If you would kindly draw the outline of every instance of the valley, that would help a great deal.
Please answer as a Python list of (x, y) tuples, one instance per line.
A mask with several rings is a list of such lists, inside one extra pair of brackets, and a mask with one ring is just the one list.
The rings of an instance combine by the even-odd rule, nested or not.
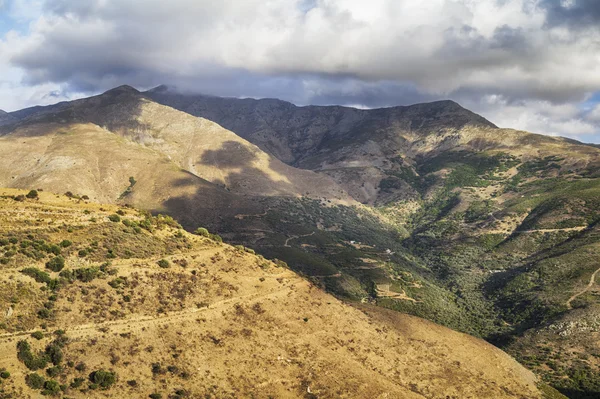
[[(125, 85), (95, 97), (10, 113), (0, 127), (0, 187), (69, 194), (73, 201), (106, 203), (168, 215), (190, 233), (203, 226), (233, 245), (242, 245), (269, 259), (281, 259), (311, 287), (327, 291), (343, 302), (400, 317), (407, 313), (483, 339), (508, 352), (545, 382), (572, 398), (594, 398), (600, 393), (600, 333), (598, 289), (594, 281), (598, 268), (600, 201), (600, 149), (571, 140), (500, 128), (451, 101), (369, 110), (340, 107), (300, 107), (278, 100), (235, 99), (179, 94), (163, 86), (143, 93)], [(165, 308), (177, 320), (193, 317), (172, 303)], [(135, 267), (123, 260), (122, 271), (126, 278)], [(436, 397), (436, 393), (417, 390), (424, 397)], [(116, 258), (127, 257), (125, 253), (114, 247)], [(152, 319), (135, 319), (150, 328)]]

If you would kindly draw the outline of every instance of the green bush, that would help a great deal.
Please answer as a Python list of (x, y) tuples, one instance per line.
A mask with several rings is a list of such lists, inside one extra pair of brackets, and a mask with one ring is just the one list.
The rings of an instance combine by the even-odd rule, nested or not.
[(46, 263), (46, 268), (47, 268), (52, 271), (56, 272), (60, 272), (64, 267), (65, 263), (65, 259), (61, 256), (60, 255), (55, 257)]
[(103, 389), (107, 389), (111, 387), (116, 381), (117, 376), (115, 372), (106, 371), (101, 369), (96, 371), (92, 372), (89, 377), (90, 381), (94, 384), (96, 384)]
[(9, 372), (6, 370), (1, 370), (0, 373), (0, 378), (5, 379), (11, 378), (10, 377), (10, 372)]
[(149, 398), (152, 399), (162, 399), (162, 394), (158, 393), (153, 393), (149, 395)]
[(46, 373), (49, 377), (53, 378), (58, 376), (62, 370), (61, 368), (57, 366), (53, 366), (46, 369)]
[(22, 340), (17, 343), (17, 359), (24, 363), (27, 368), (34, 371), (45, 368), (48, 362), (48, 359), (45, 353), (39, 353), (36, 355), (31, 351), (31, 347), (27, 341)]
[(61, 388), (59, 383), (57, 381), (51, 380), (47, 380), (44, 384), (43, 388), (42, 395), (48, 396), (52, 396), (57, 395), (61, 392)]
[(165, 260), (166, 259), (162, 259), (157, 262), (157, 263), (159, 267), (164, 268), (169, 268), (170, 266), (170, 265), (169, 261)]
[(72, 244), (72, 242), (68, 240), (64, 240), (60, 242), (59, 246), (65, 248), (70, 247)]
[(49, 274), (38, 269), (33, 267), (29, 267), (31, 268), (26, 268), (21, 270), (21, 273), (33, 278), (36, 282), (41, 283), (46, 283), (46, 284), (50, 283), (51, 279), (50, 275)]
[(44, 334), (40, 331), (36, 331), (31, 334), (32, 337), (38, 340), (40, 340), (44, 338)]
[(210, 233), (209, 232), (206, 228), (200, 227), (199, 229), (198, 227), (194, 233), (194, 234), (199, 235), (205, 237), (209, 237)]
[(222, 243), (223, 242), (222, 237), (218, 236), (220, 235), (214, 234), (210, 234), (210, 238), (214, 241), (220, 243)]
[(113, 215), (109, 215), (108, 218), (111, 222), (113, 222), (117, 223), (121, 221), (121, 220), (120, 216), (116, 214), (111, 214)]
[(36, 373), (31, 373), (25, 377), (25, 381), (28, 386), (33, 389), (40, 389), (44, 386), (45, 380), (43, 377)]
[(38, 192), (35, 190), (30, 190), (26, 196), (26, 197), (30, 199), (35, 199), (39, 197)]
[(70, 387), (73, 389), (80, 388), (83, 384), (85, 381), (85, 379), (83, 378), (77, 377), (71, 382)]

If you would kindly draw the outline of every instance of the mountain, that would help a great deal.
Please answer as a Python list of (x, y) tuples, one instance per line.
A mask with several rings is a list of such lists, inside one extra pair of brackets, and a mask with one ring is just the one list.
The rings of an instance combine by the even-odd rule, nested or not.
[(11, 123), (15, 121), (17, 119), (8, 113), (2, 110), (0, 110), (0, 126)]
[(492, 123), (452, 101), (441, 101), (424, 104), (368, 110), (364, 110), (335, 106), (315, 106), (299, 107), (283, 101), (273, 99), (257, 100), (181, 94), (165, 86), (160, 86), (145, 93), (156, 101), (197, 116), (208, 118), (247, 139), (290, 165), (323, 173), (332, 177), (358, 201), (379, 205), (400, 199), (418, 197), (410, 185), (405, 185), (401, 176), (405, 174), (419, 174), (419, 168), (440, 153), (451, 151), (508, 150), (511, 154), (529, 157), (542, 157), (560, 152), (563, 147), (578, 147), (575, 152), (597, 154), (593, 150), (574, 141), (498, 128)]
[(199, 235), (188, 234), (173, 219), (115, 205), (102, 205), (69, 196), (0, 188), (0, 247), (3, 290), (0, 294), (0, 308), (4, 313), (0, 340), (1, 398), (68, 395), (73, 398), (129, 397), (275, 397), (298, 398), (316, 397), (489, 398), (561, 398), (508, 355), (485, 342), (420, 319), (364, 305), (353, 307), (334, 298), (286, 268), (285, 263), (268, 261), (246, 248), (224, 244), (206, 232)]
[[(370, 271), (364, 275), (352, 274), (364, 284), (374, 283), (370, 296), (378, 305), (426, 317), (459, 330), (482, 336), (512, 353), (571, 397), (594, 398), (600, 393), (600, 361), (580, 353), (598, 353), (597, 340), (600, 334), (596, 277), (600, 240), (598, 233), (600, 213), (600, 152), (597, 147), (568, 139), (500, 128), (450, 101), (362, 111), (343, 107), (298, 107), (282, 101), (222, 98), (178, 93), (163, 86), (146, 93), (155, 100), (198, 116), (205, 116), (241, 135), (288, 164), (325, 174), (336, 180), (354, 199), (365, 204), (400, 232), (399, 246), (373, 237), (354, 239), (359, 253), (345, 257), (346, 267)], [(314, 253), (324, 253), (324, 247), (311, 238), (299, 238), (294, 244)], [(443, 291), (422, 290), (428, 285), (412, 281), (417, 276)], [(372, 255), (383, 245), (391, 254), (388, 258)], [(376, 268), (389, 270), (387, 277), (371, 273)], [(278, 255), (294, 264), (292, 258)]]
[(71, 193), (104, 202), (130, 205), (173, 216), (190, 232), (203, 225), (223, 236), (229, 242), (250, 247), (269, 259), (279, 258), (322, 288), (351, 303), (367, 303), (424, 318), (485, 339), (506, 350), (561, 391), (574, 398), (594, 398), (600, 393), (600, 364), (597, 345), (598, 334), (597, 259), (600, 254), (598, 227), (600, 212), (599, 149), (571, 140), (500, 128), (451, 101), (374, 110), (358, 110), (342, 107), (299, 107), (277, 100), (243, 100), (180, 94), (161, 87), (143, 94), (130, 87), (121, 87), (92, 98), (10, 113), (18, 120), (0, 129), (0, 185)]

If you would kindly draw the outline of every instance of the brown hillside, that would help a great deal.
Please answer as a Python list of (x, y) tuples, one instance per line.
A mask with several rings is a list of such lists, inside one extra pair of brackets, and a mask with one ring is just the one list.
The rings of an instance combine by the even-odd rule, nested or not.
[[(50, 371), (38, 370), (39, 376), (65, 386), (65, 396), (76, 398), (123, 397), (147, 397), (152, 393), (182, 397), (209, 397), (432, 398), (540, 398), (533, 375), (501, 351), (484, 342), (413, 317), (345, 305), (287, 269), (246, 251), (184, 232), (168, 218), (148, 218), (137, 211), (108, 205), (101, 206), (44, 192), (36, 199), (14, 200), (26, 191), (0, 189), (0, 235), (3, 255), (0, 306), (4, 313), (0, 343), (0, 366), (11, 374), (2, 384), (3, 392), (21, 398), (38, 398), (42, 389), (30, 389), (25, 383), (25, 376), (33, 372), (17, 356), (17, 342), (27, 341), (35, 357), (48, 346), (56, 365)], [(38, 282), (21, 272), (26, 267), (48, 272), (54, 282)], [(43, 266), (59, 251), (66, 261), (61, 275)], [(114, 382), (98, 377), (98, 369), (117, 374)], [(121, 213), (120, 221), (110, 221), (107, 216)], [(38, 338), (30, 336), (34, 331), (42, 331)], [(56, 386), (46, 381), (46, 391)], [(57, 252), (51, 245), (61, 243)]]

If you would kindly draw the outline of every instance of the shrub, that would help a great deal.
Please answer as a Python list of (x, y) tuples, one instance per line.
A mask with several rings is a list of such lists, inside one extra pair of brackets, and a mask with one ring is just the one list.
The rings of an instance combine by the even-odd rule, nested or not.
[(39, 340), (43, 339), (44, 335), (41, 331), (36, 331), (32, 333), (31, 336), (36, 339)]
[(10, 372), (6, 371), (7, 370), (3, 370), (1, 371), (0, 372), (0, 378), (4, 379), (8, 379), (10, 376)]
[(108, 218), (111, 222), (113, 222), (117, 223), (121, 221), (121, 220), (120, 216), (116, 214), (111, 214), (113, 215), (109, 215)]
[(116, 373), (114, 372), (106, 371), (101, 369), (93, 372), (89, 375), (90, 381), (94, 384), (96, 384), (103, 389), (107, 389), (111, 387), (116, 381)]
[(77, 377), (71, 382), (70, 387), (74, 389), (81, 387), (85, 381), (85, 379), (83, 378)]
[(46, 369), (46, 374), (50, 377), (52, 378), (57, 376), (60, 374), (61, 370), (61, 368), (57, 366), (52, 366), (54, 367), (48, 367), (50, 368)]
[(21, 202), (25, 201), (26, 197), (23, 195), (18, 195), (12, 198), (16, 201)]
[(36, 355), (32, 353), (31, 348), (28, 342), (24, 340), (22, 340), (17, 343), (17, 357), (20, 361), (24, 363), (27, 368), (34, 371), (45, 368), (47, 364), (48, 360), (44, 353), (39, 353)]
[(46, 308), (41, 308), (37, 313), (38, 317), (42, 319), (48, 319), (52, 317), (52, 313), (50, 310)]
[(44, 386), (45, 380), (43, 377), (36, 373), (31, 373), (25, 377), (25, 381), (28, 386), (33, 389), (40, 389)]
[(45, 352), (48, 358), (54, 365), (58, 365), (62, 362), (63, 358), (63, 354), (61, 348), (61, 347), (58, 342), (54, 341), (54, 342), (47, 346), (46, 348), (46, 352)]
[(37, 191), (35, 190), (30, 190), (26, 196), (26, 197), (30, 199), (37, 199), (39, 196)]
[(46, 263), (46, 268), (47, 268), (52, 271), (56, 272), (60, 272), (64, 267), (65, 263), (65, 261), (63, 257), (59, 255), (55, 257)]
[(53, 396), (59, 394), (61, 391), (60, 385), (57, 381), (51, 380), (46, 380), (43, 387), (42, 395), (49, 396)]
[(198, 227), (194, 233), (194, 234), (199, 235), (205, 237), (209, 237), (210, 233), (209, 232), (206, 228), (200, 227), (199, 229)]
[(51, 279), (49, 274), (38, 269), (33, 267), (29, 267), (31, 268), (26, 268), (21, 270), (21, 274), (22, 273), (33, 278), (36, 282), (41, 283), (48, 283), (52, 280)]
[(215, 234), (210, 234), (210, 238), (214, 241), (220, 243), (224, 242), (223, 241), (221, 237), (219, 235)]
[(159, 267), (164, 268), (169, 268), (170, 266), (170, 265), (169, 261), (165, 260), (166, 259), (162, 259), (157, 262), (157, 263)]
[(65, 248), (70, 247), (72, 244), (72, 242), (68, 240), (64, 240), (60, 242), (59, 246)]
[(149, 395), (149, 398), (152, 399), (162, 399), (162, 394), (158, 393), (153, 393)]

